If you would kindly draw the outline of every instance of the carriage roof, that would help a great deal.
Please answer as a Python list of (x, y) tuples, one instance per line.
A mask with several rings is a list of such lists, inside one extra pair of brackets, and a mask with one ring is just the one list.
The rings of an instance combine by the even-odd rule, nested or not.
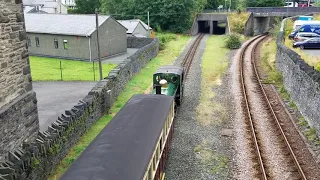
[(159, 68), (158, 69), (155, 73), (155, 74), (162, 73), (171, 73), (181, 75), (183, 72), (183, 68), (178, 66), (168, 65), (164, 66), (162, 66)]
[(63, 180), (108, 179), (142, 179), (147, 168), (163, 126), (170, 110), (173, 100), (173, 96), (147, 95), (134, 95), (118, 113), (114, 117), (110, 122), (75, 161), (61, 178)]

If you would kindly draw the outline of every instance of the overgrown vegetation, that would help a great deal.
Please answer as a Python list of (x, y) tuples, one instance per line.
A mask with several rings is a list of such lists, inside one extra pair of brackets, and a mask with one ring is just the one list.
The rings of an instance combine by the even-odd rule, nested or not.
[(225, 47), (229, 49), (237, 49), (241, 47), (241, 40), (239, 35), (233, 33), (233, 34), (228, 35), (225, 42)]
[(141, 72), (134, 76), (127, 85), (125, 89), (120, 94), (110, 110), (110, 114), (104, 116), (100, 119), (90, 128), (86, 134), (82, 136), (79, 142), (72, 148), (68, 154), (60, 163), (56, 170), (53, 174), (49, 179), (54, 180), (59, 179), (69, 166), (81, 153), (91, 142), (99, 133), (110, 121), (112, 118), (123, 106), (131, 97), (134, 94), (143, 94), (146, 89), (148, 89), (152, 81), (152, 75), (156, 70), (160, 66), (168, 64), (172, 64), (174, 60), (180, 53), (185, 44), (189, 40), (189, 36), (178, 35), (175, 41), (171, 41), (167, 44), (165, 49), (159, 52), (158, 56), (149, 62), (146, 67), (141, 70)]
[(176, 34), (168, 33), (157, 33), (156, 37), (158, 38), (159, 42), (159, 48), (160, 50), (164, 50), (165, 49), (165, 45), (170, 41), (172, 40), (176, 40), (177, 37)]
[[(61, 72), (62, 74), (62, 81), (94, 81), (94, 76), (96, 81), (99, 79), (99, 72), (98, 63), (94, 63), (94, 69), (92, 62), (87, 62), (72, 60), (67, 60), (52, 58), (38, 57), (34, 56), (30, 56), (30, 62), (31, 74), (33, 81), (57, 81), (61, 80)], [(117, 66), (114, 64), (102, 64), (102, 68), (104, 77), (106, 77), (111, 70)], [(61, 61), (61, 66), (59, 65)]]
[(250, 14), (246, 12), (236, 13), (235, 12), (233, 13), (228, 14), (228, 18), (230, 27), (230, 31), (233, 33), (243, 34), (246, 22), (247, 21)]
[[(221, 115), (225, 113), (226, 110), (218, 103), (213, 103), (212, 100), (215, 96), (215, 94), (211, 89), (221, 84), (222, 79), (221, 79), (223, 75), (227, 69), (228, 65), (228, 61), (227, 54), (229, 50), (223, 46), (225, 40), (225, 36), (210, 36), (207, 42), (206, 49), (203, 56), (203, 60), (201, 65), (202, 69), (202, 73), (201, 92), (200, 102), (197, 108), (197, 113), (199, 121), (203, 125), (207, 125), (213, 123), (218, 123), (218, 121), (213, 122), (212, 118), (215, 112)], [(219, 121), (223, 120), (222, 117)]]

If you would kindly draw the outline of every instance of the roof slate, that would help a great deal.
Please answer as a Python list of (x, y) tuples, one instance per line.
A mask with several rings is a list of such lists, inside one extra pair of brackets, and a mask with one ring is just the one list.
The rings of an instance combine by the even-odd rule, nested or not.
[[(146, 24), (142, 21), (138, 19), (133, 19), (129, 20), (118, 20), (118, 22), (122, 24), (122, 25), (128, 29), (127, 33), (132, 34), (136, 28), (139, 23), (141, 23), (142, 26), (147, 30), (148, 30), (148, 25)], [(153, 28), (149, 28), (150, 30)]]
[(91, 179), (130, 180), (142, 179), (144, 174), (146, 171), (162, 129), (169, 113), (174, 98), (173, 96), (169, 96), (146, 94), (141, 94), (139, 95), (134, 95), (118, 113), (114, 117), (109, 123), (82, 153), (71, 165), (66, 172), (61, 178), (61, 180), (86, 180)]
[[(31, 33), (57, 34), (66, 35), (89, 36), (95, 31), (96, 27), (96, 22), (95, 15), (84, 15), (50, 14), (32, 14), (27, 13), (25, 16), (26, 32)], [(99, 26), (100, 26), (111, 16), (99, 16)]]

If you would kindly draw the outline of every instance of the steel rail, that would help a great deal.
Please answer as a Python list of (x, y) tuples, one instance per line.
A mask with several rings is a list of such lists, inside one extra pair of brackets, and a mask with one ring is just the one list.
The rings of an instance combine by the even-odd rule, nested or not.
[(243, 64), (245, 53), (250, 45), (254, 42), (259, 38), (263, 36), (264, 35), (261, 35), (257, 36), (253, 39), (245, 46), (241, 52), (240, 57), (240, 63), (239, 61), (240, 67), (240, 73), (241, 83), (243, 94), (244, 99), (248, 117), (250, 124), (251, 131), (254, 142), (255, 150), (256, 148), (256, 153), (258, 157), (258, 161), (259, 161), (262, 178), (262, 179), (267, 180), (267, 177), (263, 161), (261, 154), (261, 151), (259, 147), (258, 140), (256, 136), (255, 127), (253, 121), (251, 112), (248, 99), (247, 93), (244, 80)]
[[(299, 174), (301, 175), (302, 179), (307, 180), (307, 179), (296, 157), (287, 138), (279, 121), (279, 120), (276, 115), (275, 112), (265, 91), (260, 80), (260, 77), (257, 70), (254, 60), (255, 59), (254, 54), (255, 50), (256, 52), (257, 46), (258, 45), (254, 46), (251, 56), (251, 62), (253, 65), (253, 66), (257, 80), (258, 82), (264, 97), (272, 114), (273, 118), (275, 121), (279, 129), (286, 144), (292, 158), (295, 164), (298, 169)], [(263, 40), (265, 38), (264, 36)]]
[(198, 36), (191, 46), (186, 55), (182, 63), (180, 64), (183, 66), (184, 70), (184, 82), (186, 79), (186, 77), (191, 66), (192, 62), (193, 59), (200, 43), (204, 35), (205, 34), (199, 34)]

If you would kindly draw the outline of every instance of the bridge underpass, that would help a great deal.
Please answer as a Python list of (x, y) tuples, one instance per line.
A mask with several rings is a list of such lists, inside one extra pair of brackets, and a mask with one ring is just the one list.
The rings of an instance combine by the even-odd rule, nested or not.
[(198, 14), (194, 21), (193, 25), (191, 29), (191, 34), (194, 35), (198, 34), (199, 33), (218, 34), (219, 35), (224, 34), (228, 34), (229, 33), (229, 29), (227, 19), (227, 14), (214, 14), (205, 13), (201, 14)]

